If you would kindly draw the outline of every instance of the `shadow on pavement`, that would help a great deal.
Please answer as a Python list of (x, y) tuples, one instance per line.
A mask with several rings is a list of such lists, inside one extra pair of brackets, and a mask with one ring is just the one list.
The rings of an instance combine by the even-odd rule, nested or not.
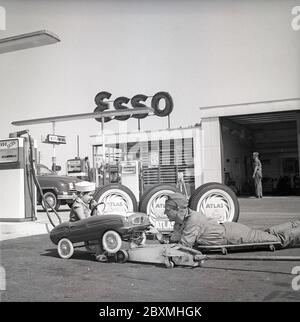
[[(94, 256), (86, 251), (76, 250), (72, 256), (71, 259), (88, 260), (90, 260), (95, 261)], [(56, 247), (52, 249), (46, 249), (45, 252), (40, 254), (42, 256), (53, 257), (58, 258), (63, 260), (63, 259), (59, 257)]]

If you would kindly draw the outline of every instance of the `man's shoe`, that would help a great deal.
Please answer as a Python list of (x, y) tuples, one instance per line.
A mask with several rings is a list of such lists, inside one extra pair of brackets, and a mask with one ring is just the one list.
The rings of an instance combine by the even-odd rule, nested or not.
[(101, 262), (107, 262), (108, 260), (107, 256), (103, 254), (99, 255), (96, 255), (96, 261)]

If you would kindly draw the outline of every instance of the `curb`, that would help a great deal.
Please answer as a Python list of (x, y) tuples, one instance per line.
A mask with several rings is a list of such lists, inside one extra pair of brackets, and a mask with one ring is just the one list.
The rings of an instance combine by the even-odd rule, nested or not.
[(34, 235), (47, 234), (52, 230), (52, 226), (48, 223), (31, 222), (13, 223), (6, 223), (4, 222), (0, 224), (0, 241), (14, 238), (30, 236)]

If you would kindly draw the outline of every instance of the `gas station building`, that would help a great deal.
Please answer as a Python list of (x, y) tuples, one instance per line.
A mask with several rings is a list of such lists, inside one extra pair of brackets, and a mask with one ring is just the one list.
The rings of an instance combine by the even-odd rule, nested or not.
[(202, 122), (203, 166), (202, 170), (205, 175), (205, 181), (216, 181), (235, 185), (239, 193), (248, 193), (250, 183), (252, 179), (252, 152), (259, 152), (263, 168), (263, 184), (264, 192), (271, 194), (278, 185), (283, 184), (282, 189), (287, 189), (294, 192), (299, 192), (300, 132), (300, 98), (294, 99), (242, 104), (204, 107), (200, 108)]
[[(177, 172), (182, 170), (189, 194), (202, 184), (209, 182), (221, 182), (231, 187), (237, 194), (253, 194), (252, 165), (252, 152), (257, 151), (263, 166), (263, 189), (265, 194), (299, 194), (300, 190), (299, 166), (300, 154), (300, 98), (293, 99), (218, 106), (200, 107), (201, 118), (197, 126), (184, 128), (119, 134), (105, 136), (106, 161), (110, 167), (109, 174), (114, 172), (113, 168), (120, 160), (139, 160), (142, 164), (143, 190), (157, 183), (176, 184)], [(93, 165), (99, 167), (103, 155), (102, 136), (93, 135), (91, 139), (93, 150)]]

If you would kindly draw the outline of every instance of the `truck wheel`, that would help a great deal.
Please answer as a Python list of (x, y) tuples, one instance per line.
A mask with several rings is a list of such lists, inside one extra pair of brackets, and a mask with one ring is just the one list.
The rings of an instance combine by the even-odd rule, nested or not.
[(149, 215), (150, 222), (154, 225), (157, 229), (165, 231), (170, 231), (173, 229), (173, 225), (169, 221), (167, 217), (164, 213), (165, 205), (165, 201), (168, 194), (176, 192), (181, 192), (177, 188), (171, 185), (160, 184), (155, 186), (149, 190), (145, 192), (140, 201), (140, 211)]
[[(48, 191), (44, 193), (44, 196), (48, 203), (57, 211), (59, 208), (61, 204), (61, 201), (57, 199), (57, 198), (56, 194), (51, 191)], [(47, 203), (46, 204), (42, 198), (42, 205), (44, 208), (51, 209)]]
[(72, 256), (74, 252), (74, 248), (72, 243), (69, 239), (65, 238), (62, 238), (59, 242), (57, 247), (59, 256), (64, 259), (68, 259)]
[(219, 222), (234, 222), (238, 221), (239, 213), (239, 203), (237, 198), (235, 194), (228, 186), (218, 183), (212, 182), (214, 183), (207, 183), (197, 188), (191, 196), (189, 200), (189, 207), (196, 211), (201, 212), (210, 218), (215, 218)]
[(137, 202), (135, 197), (132, 191), (127, 187), (120, 184), (109, 184), (96, 190), (95, 195), (94, 193), (94, 198), (98, 203), (103, 202), (105, 206), (104, 212), (115, 212), (120, 213), (133, 212), (137, 211)]
[(122, 245), (122, 241), (120, 236), (119, 233), (113, 230), (109, 230), (105, 232), (102, 237), (102, 243), (103, 249), (109, 253), (115, 253), (119, 251)]

